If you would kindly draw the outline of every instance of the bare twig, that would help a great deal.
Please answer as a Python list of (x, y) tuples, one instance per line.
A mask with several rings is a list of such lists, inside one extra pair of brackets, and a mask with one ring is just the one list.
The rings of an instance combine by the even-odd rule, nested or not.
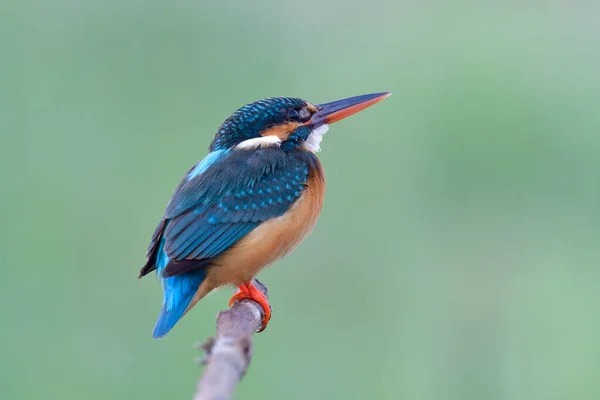
[[(194, 400), (225, 400), (231, 398), (238, 382), (242, 379), (250, 363), (252, 354), (252, 335), (260, 327), (263, 316), (262, 306), (251, 300), (242, 300), (233, 305), (231, 309), (220, 312), (217, 317), (217, 338), (210, 338), (201, 346), (206, 355), (202, 362), (206, 367), (204, 374), (198, 383)], [(267, 287), (255, 279), (254, 285), (266, 295)]]

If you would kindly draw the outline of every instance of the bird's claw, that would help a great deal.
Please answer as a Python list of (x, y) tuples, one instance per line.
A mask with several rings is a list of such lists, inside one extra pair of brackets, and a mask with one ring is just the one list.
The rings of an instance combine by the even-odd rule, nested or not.
[(231, 298), (228, 305), (231, 307), (238, 302), (247, 299), (252, 300), (261, 305), (263, 317), (261, 325), (257, 330), (257, 333), (261, 332), (265, 330), (271, 317), (272, 308), (268, 302), (266, 295), (255, 286), (253, 282), (238, 286), (238, 291)]

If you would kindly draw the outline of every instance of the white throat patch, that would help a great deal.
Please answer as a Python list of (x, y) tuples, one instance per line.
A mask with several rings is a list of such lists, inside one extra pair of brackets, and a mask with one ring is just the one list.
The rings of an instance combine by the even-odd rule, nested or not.
[(323, 139), (324, 134), (328, 131), (329, 127), (327, 124), (324, 124), (314, 129), (305, 141), (304, 144), (307, 149), (313, 152), (320, 152), (320, 144)]
[(242, 142), (237, 145), (236, 148), (241, 149), (249, 149), (267, 147), (273, 147), (281, 145), (281, 139), (277, 136), (271, 135), (261, 137), (249, 139)]

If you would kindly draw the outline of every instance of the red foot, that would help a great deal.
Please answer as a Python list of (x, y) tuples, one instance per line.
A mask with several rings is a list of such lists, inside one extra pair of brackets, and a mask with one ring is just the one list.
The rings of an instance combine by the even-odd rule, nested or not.
[(258, 303), (262, 307), (263, 311), (263, 319), (261, 327), (256, 332), (261, 332), (266, 328), (269, 321), (271, 317), (271, 308), (265, 295), (251, 282), (249, 282), (238, 286), (239, 292), (238, 292), (232, 296), (229, 302), (229, 307), (233, 306), (237, 302), (246, 299), (252, 300)]

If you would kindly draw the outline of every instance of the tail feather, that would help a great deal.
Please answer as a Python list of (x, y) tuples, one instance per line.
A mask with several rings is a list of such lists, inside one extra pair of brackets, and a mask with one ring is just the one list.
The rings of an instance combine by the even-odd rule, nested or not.
[(206, 277), (206, 271), (204, 267), (184, 274), (167, 277), (163, 277), (163, 271), (170, 261), (164, 249), (164, 238), (162, 238), (157, 249), (156, 264), (157, 275), (159, 276), (162, 284), (164, 293), (162, 309), (155, 326), (153, 333), (153, 339), (163, 338), (185, 314), (201, 284)]
[(153, 333), (153, 339), (158, 339), (164, 337), (174, 326), (181, 318), (187, 308), (187, 304), (183, 309), (183, 313), (181, 310), (167, 310), (164, 306), (156, 323)]
[(162, 309), (155, 326), (153, 333), (153, 338), (156, 339), (164, 337), (184, 315), (193, 299), (200, 285), (205, 278), (205, 272), (202, 270), (198, 270), (191, 273), (171, 277), (167, 278), (163, 278), (164, 292), (164, 299)]

